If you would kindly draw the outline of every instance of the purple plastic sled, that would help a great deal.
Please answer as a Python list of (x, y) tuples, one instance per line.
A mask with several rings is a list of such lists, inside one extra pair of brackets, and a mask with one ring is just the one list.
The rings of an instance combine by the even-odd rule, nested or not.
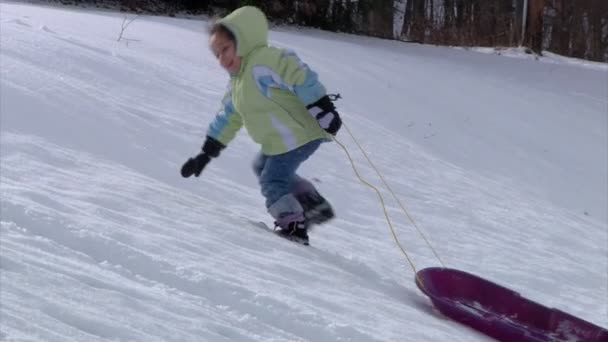
[(435, 307), (444, 315), (456, 321), (469, 326), (498, 340), (511, 342), (524, 341), (544, 342), (548, 341), (587, 342), (608, 342), (608, 330), (559, 310), (547, 307), (525, 298), (518, 293), (479, 277), (462, 271), (446, 268), (433, 267), (424, 269), (417, 273), (417, 284), (421, 291), (429, 296)]

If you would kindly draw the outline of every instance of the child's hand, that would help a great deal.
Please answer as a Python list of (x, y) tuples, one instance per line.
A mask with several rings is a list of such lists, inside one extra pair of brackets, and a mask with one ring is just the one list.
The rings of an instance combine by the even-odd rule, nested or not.
[(181, 175), (186, 178), (194, 175), (198, 177), (202, 171), (212, 158), (218, 157), (221, 150), (226, 147), (217, 140), (208, 136), (207, 136), (204, 143), (202, 147), (203, 152), (198, 154), (195, 158), (189, 158), (184, 164), (181, 169)]
[(189, 158), (184, 164), (181, 169), (181, 174), (185, 179), (193, 175), (197, 176), (198, 178), (204, 168), (209, 162), (211, 158), (207, 154), (201, 153), (194, 158)]
[(341, 119), (334, 105), (330, 99), (329, 96), (325, 95), (321, 99), (306, 107), (309, 111), (317, 120), (320, 126), (327, 132), (335, 136), (340, 128), (342, 124)]

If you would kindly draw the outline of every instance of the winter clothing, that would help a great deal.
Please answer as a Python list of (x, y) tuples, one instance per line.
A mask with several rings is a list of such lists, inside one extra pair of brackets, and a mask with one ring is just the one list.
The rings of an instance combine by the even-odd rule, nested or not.
[[(284, 227), (280, 229), (278, 233), (284, 237), (293, 241), (301, 243), (305, 245), (309, 245), (309, 238), (307, 232), (308, 224), (304, 221), (293, 220), (283, 225)], [(276, 226), (281, 226), (277, 221)]]
[(202, 153), (200, 153), (194, 158), (189, 158), (187, 162), (183, 165), (181, 171), (181, 175), (186, 178), (194, 175), (198, 177), (204, 168), (209, 162), (211, 159), (219, 156), (220, 152), (225, 146), (218, 141), (212, 138), (207, 137), (202, 147)]
[(201, 154), (195, 158), (190, 158), (182, 167), (182, 176), (187, 177), (193, 174), (197, 177), (211, 158), (218, 156), (220, 151), (233, 139), (240, 128), (244, 126), (253, 140), (261, 146), (261, 151), (254, 163), (254, 171), (258, 178), (268, 211), (282, 229), (281, 233), (304, 242), (308, 241), (307, 229), (310, 223), (322, 223), (333, 217), (333, 209), (310, 183), (296, 174), (297, 168), (316, 151), (322, 142), (330, 140), (341, 126), (340, 118), (317, 75), (291, 51), (268, 46), (268, 25), (265, 15), (256, 7), (246, 6), (238, 9), (217, 22), (232, 33), (236, 41), (236, 56), (240, 57), (240, 68), (238, 72), (222, 64), (231, 73), (229, 84), (220, 109), (208, 127), (206, 140)]
[(226, 94), (222, 102), (222, 107), (209, 127), (207, 135), (226, 145), (233, 139), (239, 129), (244, 125), (253, 140), (260, 144), (265, 155), (276, 155), (291, 151), (313, 140), (331, 138), (320, 126), (315, 117), (308, 112), (306, 106), (316, 102), (326, 94), (325, 87), (319, 82), (317, 74), (298, 58), (294, 52), (267, 46), (268, 25), (264, 14), (256, 7), (246, 6), (238, 9), (226, 17), (218, 21), (233, 33), (236, 38), (237, 55), (242, 57), (240, 70), (237, 75), (232, 75)]
[(206, 154), (213, 158), (218, 157), (222, 149), (226, 146), (215, 139), (214, 139), (210, 137), (206, 137), (206, 139), (202, 147), (202, 151)]
[[(313, 188), (312, 190), (305, 192), (292, 192), (303, 208), (304, 216), (309, 226), (314, 225), (322, 224), (334, 218), (335, 216), (333, 209), (327, 200), (322, 196)], [(306, 182), (308, 181), (301, 179)]]
[(335, 136), (340, 128), (342, 124), (340, 117), (336, 110), (335, 106), (328, 96), (326, 95), (314, 103), (307, 106), (310, 114), (316, 118), (320, 126), (328, 133)]
[(183, 165), (181, 169), (181, 175), (186, 178), (187, 178), (193, 175), (199, 177), (204, 168), (210, 161), (210, 157), (204, 153), (200, 153), (194, 158), (189, 158)]
[(291, 192), (295, 180), (301, 178), (296, 173), (297, 168), (316, 151), (323, 140), (315, 140), (304, 145), (290, 152), (278, 155), (270, 156), (260, 153), (254, 162), (254, 171), (258, 178), (261, 187), (261, 191), (266, 199), (266, 205), (271, 215), (277, 220), (284, 213), (303, 213), (303, 208)]

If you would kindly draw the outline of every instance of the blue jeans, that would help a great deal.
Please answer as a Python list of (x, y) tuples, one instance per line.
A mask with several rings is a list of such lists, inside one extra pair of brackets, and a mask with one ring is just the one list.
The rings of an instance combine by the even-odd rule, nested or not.
[[(266, 207), (269, 208), (274, 204), (285, 196), (291, 194), (291, 190), (294, 183), (300, 178), (296, 173), (297, 168), (316, 151), (324, 140), (320, 139), (312, 141), (293, 150), (283, 154), (268, 156), (260, 153), (255, 160), (253, 164), (253, 168), (261, 187), (261, 192), (266, 200)], [(277, 216), (271, 212), (275, 217)]]

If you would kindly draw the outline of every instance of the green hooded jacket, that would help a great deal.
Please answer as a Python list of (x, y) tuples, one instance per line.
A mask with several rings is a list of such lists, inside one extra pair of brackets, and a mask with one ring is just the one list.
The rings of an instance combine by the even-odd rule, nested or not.
[(229, 86), (222, 102), (222, 107), (209, 127), (207, 135), (226, 145), (232, 140), (240, 128), (244, 126), (254, 141), (261, 145), (262, 153), (266, 155), (275, 155), (285, 153), (316, 139), (328, 139), (332, 137), (320, 127), (315, 117), (308, 112), (306, 106), (315, 102), (326, 94), (324, 86), (320, 83), (316, 74), (291, 51), (268, 46), (268, 25), (265, 15), (256, 7), (246, 6), (238, 9), (218, 21), (236, 36), (236, 54), (241, 57), (240, 71), (231, 77)]

